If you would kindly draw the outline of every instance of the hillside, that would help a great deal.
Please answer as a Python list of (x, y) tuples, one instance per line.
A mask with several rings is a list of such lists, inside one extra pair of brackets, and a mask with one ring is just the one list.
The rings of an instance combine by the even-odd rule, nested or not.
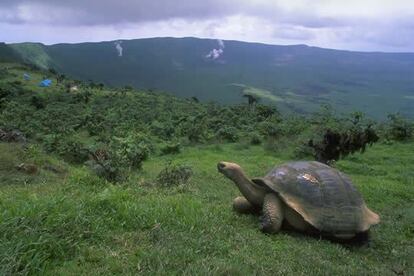
[[(385, 124), (374, 123), (358, 113), (339, 118), (333, 110), (323, 109), (309, 117), (281, 114), (272, 107), (262, 105), (250, 106), (246, 104), (229, 106), (207, 103), (139, 90), (118, 89), (80, 84), (77, 90), (66, 89), (75, 82), (68, 78), (58, 83), (55, 74), (15, 63), (0, 63), (0, 269), (0, 275), (252, 275), (412, 275), (414, 252), (414, 159), (413, 124), (397, 116)], [(274, 166), (293, 160), (313, 158), (309, 142), (322, 143), (326, 129), (345, 133), (354, 151), (343, 153), (340, 160), (331, 164), (351, 177), (369, 207), (381, 216), (381, 223), (371, 228), (369, 243), (337, 243), (320, 236), (312, 236), (287, 230), (271, 235), (262, 233), (258, 228), (259, 216), (237, 214), (232, 209), (232, 200), (241, 193), (229, 180), (217, 172), (217, 162), (225, 160), (239, 163), (250, 177), (262, 176)], [(354, 148), (372, 127), (381, 138), (372, 147)], [(45, 75), (53, 81), (50, 87), (39, 87), (38, 83)], [(30, 80), (22, 80), (23, 73), (31, 74)]]
[(4, 43), (1, 43), (0, 41), (0, 62), (21, 62), (22, 60), (20, 54), (15, 51), (10, 47)]
[[(331, 103), (339, 112), (362, 111), (377, 118), (384, 118), (387, 113), (398, 111), (407, 116), (414, 117), (414, 54), (370, 53), (344, 51), (324, 49), (302, 45), (280, 46), (230, 41), (224, 41), (222, 45), (216, 40), (189, 38), (154, 38), (150, 39), (124, 40), (120, 43), (111, 42), (45, 45), (31, 43), (15, 44), (10, 45), (25, 61), (34, 63), (43, 68), (50, 67), (77, 79), (98, 81), (113, 86), (131, 85), (137, 88), (167, 91), (181, 97), (196, 97), (204, 101), (212, 100), (222, 103), (241, 103), (243, 93), (253, 94), (261, 98), (262, 102), (276, 104), (281, 110), (293, 110), (305, 113), (318, 109), (321, 104)], [(122, 47), (122, 57), (118, 49)]]

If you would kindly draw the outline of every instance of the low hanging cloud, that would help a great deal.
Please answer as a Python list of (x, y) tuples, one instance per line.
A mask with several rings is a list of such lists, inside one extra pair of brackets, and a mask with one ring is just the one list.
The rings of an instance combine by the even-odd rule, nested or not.
[[(49, 43), (109, 40), (161, 36), (192, 36), (241, 40), (279, 44), (309, 44), (315, 46), (360, 50), (414, 51), (414, 39), (408, 39), (414, 37), (414, 6), (411, 0), (329, 0), (272, 0), (206, 0), (202, 1), (184, 0), (179, 2), (168, 0), (125, 0), (121, 1), (107, 0), (67, 0), (63, 1), (49, 0), (0, 0), (0, 41), (17, 42), (32, 40)], [(224, 53), (224, 47), (219, 47), (211, 51), (211, 58), (218, 58)]]
[(224, 42), (221, 40), (219, 39), (217, 40), (219, 48), (218, 49), (214, 49), (209, 52), (206, 56), (207, 59), (210, 59), (215, 60), (219, 58), (224, 52), (224, 47), (225, 49)]

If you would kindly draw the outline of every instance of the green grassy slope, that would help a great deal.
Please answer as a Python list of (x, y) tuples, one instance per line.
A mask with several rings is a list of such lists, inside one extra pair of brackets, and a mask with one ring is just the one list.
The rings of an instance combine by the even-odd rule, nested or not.
[[(414, 274), (413, 259), (414, 192), (413, 157), (414, 144), (377, 145), (364, 156), (356, 155), (338, 163), (338, 168), (351, 176), (369, 206), (381, 215), (382, 222), (371, 230), (371, 244), (362, 246), (346, 246), (305, 236), (297, 233), (285, 232), (275, 235), (263, 235), (258, 228), (258, 218), (251, 215), (238, 215), (231, 210), (231, 200), (240, 193), (235, 186), (216, 171), (216, 161), (231, 160), (240, 163), (252, 177), (262, 175), (274, 165), (288, 161), (268, 154), (260, 147), (241, 148), (229, 145), (186, 148), (174, 161), (192, 164), (195, 174), (188, 186), (175, 188), (160, 188), (149, 186), (168, 158), (155, 157), (146, 162), (142, 173), (132, 175), (129, 181), (121, 185), (112, 185), (97, 178), (82, 168), (72, 167), (57, 179), (54, 174), (42, 169), (40, 174), (29, 179), (17, 172), (2, 178), (0, 193), (2, 246), (0, 250), (2, 272), (7, 274), (17, 269), (27, 272), (50, 275), (133, 274), (190, 275), (225, 274), (235, 275), (260, 274), (311, 275), (390, 275), (397, 273)], [(10, 164), (30, 160), (41, 165), (45, 156), (34, 150), (16, 159), (16, 153), (21, 151), (15, 145), (1, 144), (1, 155), (0, 172), (12, 170)]]
[[(156, 38), (151, 39), (128, 40), (122, 41), (123, 57), (118, 56), (114, 42), (71, 44), (61, 44), (46, 46), (35, 44), (15, 44), (11, 46), (19, 51), (25, 58), (41, 66), (51, 66), (73, 77), (86, 80), (90, 79), (116, 86), (129, 84), (138, 88), (148, 88), (168, 91), (178, 96), (187, 97), (195, 96), (202, 100), (214, 100), (225, 103), (241, 102), (243, 90), (231, 84), (236, 83), (271, 94), (282, 100), (279, 106), (303, 112), (312, 111), (321, 104), (332, 103), (339, 111), (348, 112), (354, 110), (361, 110), (378, 118), (384, 118), (386, 113), (399, 111), (408, 116), (414, 116), (414, 103), (412, 99), (414, 83), (414, 54), (367, 53), (331, 50), (301, 45), (291, 46), (278, 46), (230, 41), (225, 41), (224, 55), (214, 61), (205, 57), (213, 48), (219, 48), (216, 40), (188, 38), (179, 39), (171, 38)], [(263, 97), (264, 102), (274, 102), (271, 97)]]
[[(0, 75), (1, 100), (0, 122), (12, 129), (18, 128), (29, 136), (29, 144), (0, 143), (0, 275), (30, 274), (45, 275), (212, 275), (270, 275), (410, 275), (414, 273), (414, 154), (414, 142), (409, 140), (405, 143), (389, 142), (376, 144), (363, 154), (356, 154), (336, 163), (336, 167), (350, 176), (371, 209), (381, 216), (381, 223), (372, 228), (370, 243), (361, 246), (336, 244), (326, 240), (287, 231), (274, 235), (264, 235), (258, 228), (258, 217), (251, 215), (237, 215), (231, 208), (232, 199), (240, 194), (237, 187), (217, 172), (216, 163), (223, 160), (237, 162), (253, 177), (263, 175), (274, 166), (290, 160), (288, 152), (296, 149), (287, 140), (295, 137), (272, 138), (282, 146), (273, 151), (262, 145), (253, 146), (246, 142), (247, 136), (259, 124), (247, 115), (232, 114), (239, 109), (221, 108), (167, 96), (135, 91), (96, 90), (81, 86), (79, 91), (68, 93), (64, 91), (64, 85), (53, 83), (52, 88), (41, 88), (36, 85), (46, 71), (32, 71), (27, 67), (17, 64), (0, 64), (1, 73), (6, 66), (6, 73)], [(188, 122), (200, 132), (203, 128), (204, 120), (202, 114), (216, 114), (214, 125), (226, 126), (219, 118), (236, 127), (244, 125), (247, 129), (236, 129), (243, 137), (238, 143), (220, 143), (209, 140), (203, 145), (199, 143), (185, 143), (180, 153), (173, 155), (160, 155), (159, 151), (152, 152), (141, 169), (129, 169), (126, 180), (115, 184), (98, 177), (83, 161), (67, 163), (61, 151), (77, 151), (77, 146), (96, 140), (110, 139), (109, 145), (126, 133), (134, 131), (147, 135), (159, 148), (160, 137), (155, 134), (162, 130), (170, 130), (167, 123), (176, 118), (182, 122), (183, 114), (196, 116), (196, 120)], [(155, 183), (157, 176), (171, 159), (174, 163), (190, 165), (194, 173), (188, 184), (163, 188)], [(16, 168), (20, 163), (33, 164), (39, 169), (36, 175), (28, 175)], [(283, 131), (282, 123), (268, 119), (267, 123), (276, 124), (276, 131)], [(22, 82), (22, 73), (31, 72), (32, 80)], [(68, 138), (72, 140), (53, 151), (55, 144)], [(242, 112), (256, 114), (246, 107), (238, 107)], [(83, 97), (91, 92), (89, 102), (85, 103)], [(246, 87), (257, 94), (266, 92)], [(7, 89), (13, 90), (11, 95), (4, 96)]]

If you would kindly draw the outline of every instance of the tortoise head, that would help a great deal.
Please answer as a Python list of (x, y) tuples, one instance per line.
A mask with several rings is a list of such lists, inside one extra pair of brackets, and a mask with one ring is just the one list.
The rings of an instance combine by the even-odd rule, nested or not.
[(237, 174), (240, 174), (242, 171), (241, 167), (237, 164), (234, 163), (221, 161), (217, 165), (218, 171), (228, 178), (232, 180), (234, 180)]
[(255, 184), (252, 180), (245, 175), (241, 167), (237, 164), (229, 162), (224, 162), (222, 161), (217, 164), (218, 171), (231, 180), (235, 183), (245, 198), (252, 204), (256, 206), (261, 206), (265, 195), (267, 193), (266, 188)]

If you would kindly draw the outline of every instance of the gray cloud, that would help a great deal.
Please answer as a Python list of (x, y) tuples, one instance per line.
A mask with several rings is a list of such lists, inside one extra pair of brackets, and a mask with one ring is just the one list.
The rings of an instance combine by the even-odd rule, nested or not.
[(309, 40), (315, 38), (315, 34), (313, 30), (301, 26), (289, 25), (283, 25), (276, 28), (274, 33), (274, 37), (277, 38), (289, 39), (296, 40)]
[[(17, 0), (15, 1), (6, 1), (0, 3), (0, 8), (14, 14), (14, 18), (0, 18), (0, 21), (7, 22), (13, 21), (30, 22), (54, 22), (60, 24), (91, 25), (101, 25), (136, 22), (166, 20), (167, 19), (177, 18), (198, 19), (223, 16), (238, 11), (232, 7), (237, 7), (237, 1), (233, 0), (227, 2), (217, 0), (201, 1), (182, 1), (178, 2), (169, 0), (143, 0), (139, 1), (129, 0), (118, 1), (108, 0), (91, 0), (87, 1), (79, 0), (70, 0), (59, 2), (52, 0)], [(35, 17), (30, 14), (30, 11), (37, 12)]]
[(410, 0), (329, 0), (292, 0), (288, 1), (278, 0), (206, 0), (202, 1), (188, 0), (175, 1), (171, 0), (67, 0), (63, 1), (53, 0), (0, 0), (0, 40), (11, 41), (20, 41), (26, 36), (28, 41), (32, 36), (43, 42), (70, 42), (108, 40), (157, 36), (195, 36), (252, 41), (281, 44), (293, 44), (304, 43), (316, 46), (349, 49), (399, 51), (414, 51), (413, 31), (414, 27), (414, 7)]
[(341, 16), (320, 13), (319, 10), (324, 0), (317, 1), (301, 0), (291, 2), (296, 3), (303, 3), (294, 5), (282, 0), (269, 1), (263, 0), (206, 0), (202, 1), (186, 0), (177, 1), (169, 0), (125, 0), (121, 1), (107, 0), (68, 0), (64, 1), (48, 0), (3, 0), (0, 4), (0, 8), (13, 15), (13, 17), (0, 18), (4, 22), (23, 22), (34, 23), (39, 22), (43, 23), (50, 22), (57, 24), (92, 25), (102, 25), (166, 20), (176, 18), (195, 20), (210, 18), (217, 18), (241, 14), (266, 18), (273, 21), (293, 24), (313, 28), (342, 25), (347, 23)]

